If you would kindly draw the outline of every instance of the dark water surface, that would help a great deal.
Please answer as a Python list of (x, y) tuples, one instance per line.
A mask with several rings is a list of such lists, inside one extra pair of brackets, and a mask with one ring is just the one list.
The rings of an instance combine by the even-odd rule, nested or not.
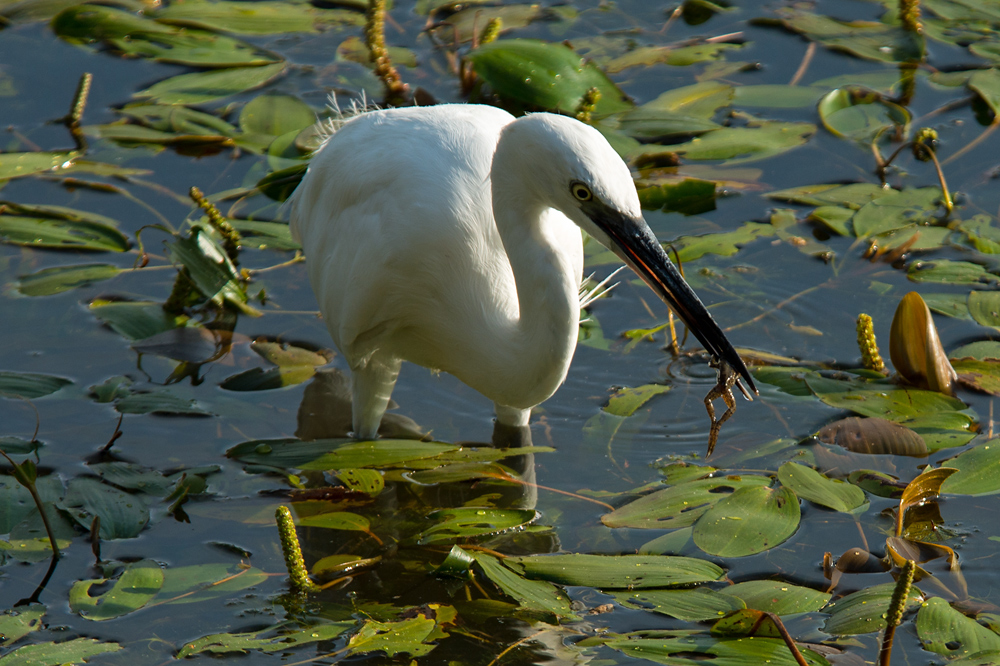
[[(111, 454), (99, 455), (120, 417), (111, 404), (92, 401), (87, 389), (117, 375), (132, 378), (134, 391), (160, 388), (179, 364), (161, 356), (141, 353), (91, 314), (87, 303), (102, 295), (165, 300), (177, 273), (171, 268), (137, 271), (51, 296), (27, 298), (17, 291), (18, 277), (51, 267), (98, 262), (131, 268), (138, 255), (57, 251), (4, 244), (0, 246), (0, 371), (51, 374), (73, 383), (36, 401), (0, 399), (0, 435), (29, 440), (38, 424), (40, 474), (67, 482), (94, 473), (87, 463), (117, 459), (165, 473), (215, 466), (206, 488), (183, 505), (184, 521), (167, 512), (173, 500), (135, 496), (150, 507), (151, 521), (137, 538), (102, 540), (104, 561), (154, 560), (169, 569), (198, 565), (247, 563), (270, 575), (251, 587), (147, 608), (104, 623), (83, 619), (66, 605), (73, 582), (102, 577), (81, 528), (37, 600), (46, 605), (46, 631), (18, 645), (82, 636), (122, 643), (124, 651), (95, 658), (97, 663), (155, 664), (170, 660), (184, 643), (208, 634), (262, 629), (282, 620), (390, 620), (407, 607), (466, 599), (463, 586), (425, 574), (421, 567), (441, 562), (451, 543), (417, 556), (405, 540), (420, 512), (478, 502), (503, 484), (464, 484), (431, 492), (390, 473), (391, 488), (358, 512), (368, 516), (385, 549), (349, 531), (301, 528), (307, 565), (329, 554), (384, 555), (384, 563), (342, 587), (296, 601), (275, 601), (289, 587), (272, 516), (294, 481), (313, 488), (336, 479), (314, 472), (290, 479), (225, 457), (226, 450), (244, 441), (295, 437), (307, 382), (275, 390), (234, 393), (218, 386), (228, 376), (266, 365), (248, 346), (258, 336), (320, 350), (332, 347), (301, 263), (255, 276), (251, 293), (263, 286), (269, 299), (261, 318), (238, 317), (231, 353), (168, 388), (173, 395), (193, 400), (211, 416), (125, 415)], [(531, 441), (557, 450), (535, 455), (535, 482), (559, 490), (622, 492), (659, 480), (658, 467), (673, 459), (702, 463), (710, 427), (702, 400), (716, 379), (703, 356), (671, 358), (662, 335), (630, 347), (620, 334), (665, 323), (666, 307), (629, 273), (610, 296), (590, 308), (611, 348), (579, 347), (565, 385), (532, 416)], [(827, 263), (774, 236), (755, 240), (733, 255), (708, 254), (684, 264), (687, 277), (737, 347), (849, 368), (859, 365), (854, 322), (860, 311), (871, 315), (886, 358), (892, 314), (905, 292), (966, 294), (969, 285), (916, 284), (907, 278), (906, 262), (956, 258), (996, 267), (995, 260), (952, 244), (891, 264), (862, 257), (866, 244), (802, 222), (793, 233), (825, 243), (837, 257)], [(84, 125), (110, 124), (136, 91), (191, 69), (69, 44), (43, 22), (16, 21), (0, 31), (0, 89), (0, 146), (4, 152), (71, 149), (73, 141), (58, 120), (66, 112), (81, 73), (94, 74)], [(131, 240), (142, 227), (163, 222), (150, 207), (179, 230), (193, 213), (185, 194), (194, 185), (209, 195), (252, 186), (269, 171), (266, 157), (232, 149), (197, 155), (92, 139), (85, 159), (152, 171), (129, 181), (78, 175), (116, 185), (135, 198), (60, 183), (58, 176), (0, 180), (0, 200), (64, 206), (112, 217)], [(726, 60), (760, 64), (723, 78), (734, 85), (787, 84), (800, 66), (809, 42), (789, 31), (749, 23), (783, 4), (742, 2), (696, 26), (679, 19), (661, 31), (672, 4), (642, 2), (573, 2), (577, 17), (536, 21), (503, 36), (576, 42), (626, 31), (642, 46), (740, 32), (743, 48), (725, 53)], [(646, 219), (661, 240), (738, 230), (746, 221), (766, 222), (775, 207), (794, 208), (801, 221), (811, 208), (764, 198), (766, 192), (818, 183), (877, 182), (871, 152), (823, 129), (813, 104), (796, 108), (744, 108), (768, 119), (815, 123), (819, 128), (804, 146), (767, 159), (722, 167), (757, 171), (699, 215), (646, 211)], [(898, 501), (870, 495), (871, 507), (858, 518), (803, 501), (799, 531), (782, 545), (753, 556), (726, 559), (707, 555), (688, 541), (678, 553), (722, 563), (732, 581), (774, 577), (824, 591), (823, 555), (865, 545), (882, 557)], [(362, 29), (351, 25), (310, 34), (250, 36), (245, 39), (282, 55), (292, 67), (262, 91), (297, 96), (322, 114), (327, 96), (382, 98), (378, 82), (364, 66), (337, 58), (337, 46)], [(725, 425), (712, 464), (747, 470), (773, 470), (792, 454), (764, 459), (745, 454), (783, 438), (792, 444), (848, 413), (762, 383), (759, 400), (739, 403), (735, 417)], [(394, 394), (395, 410), (441, 442), (486, 442), (492, 437), (492, 403), (451, 376), (405, 364)], [(550, 531), (529, 532), (494, 547), (513, 553), (632, 553), (665, 531), (605, 528), (602, 507), (541, 489), (534, 507)], [(959, 549), (969, 608), (998, 611), (995, 497), (949, 495), (938, 503), (932, 539)], [(487, 663), (519, 638), (537, 632), (523, 616), (469, 607), (459, 630), (419, 662)], [(414, 50), (418, 68), (400, 68), (404, 79), (445, 103), (465, 100), (441, 50), (433, 47), (410, 0), (392, 7), (387, 41)], [(984, 132), (979, 106), (946, 105), (969, 94), (921, 78), (909, 105), (914, 125), (938, 128), (945, 159)], [(996, 228), (1000, 194), (996, 134), (944, 169), (952, 190), (960, 192), (963, 220), (982, 213)], [(669, 89), (694, 83), (711, 63), (683, 67), (657, 64), (627, 69), (610, 76), (639, 105)], [(555, 630), (506, 655), (505, 662), (599, 660), (603, 663), (639, 661), (605, 648), (593, 653), (566, 647), (578, 638)], [(0, 549), (0, 609), (32, 595), (47, 570), (45, 561), (26, 564)], [(580, 631), (707, 628), (660, 615), (618, 606)], [(603, 408), (614, 391), (649, 384), (671, 387), (622, 421), (612, 437), (600, 429)], [(861, 75), (890, 68), (818, 46), (801, 85), (840, 75)], [(997, 334), (969, 318), (934, 317), (945, 350)], [(928, 63), (941, 70), (987, 66), (962, 47), (930, 42)], [(884, 8), (878, 2), (815, 2), (815, 12), (843, 19), (879, 20)], [(292, 663), (343, 648), (344, 638), (292, 651), (223, 658)], [(922, 649), (910, 622), (897, 638), (896, 663), (925, 663), (942, 657)], [(937, 186), (933, 168), (908, 157), (889, 183), (911, 187)], [(957, 451), (944, 448), (925, 458), (893, 458), (892, 473), (906, 481)], [(957, 395), (978, 413), (981, 445), (992, 428), (992, 397), (962, 389)], [(278, 219), (278, 204), (258, 195), (233, 209), (241, 216)], [(255, 270), (292, 259), (293, 253), (247, 249), (241, 266)], [(260, 94), (260, 89), (201, 106), (235, 121), (240, 105)], [(789, 620), (797, 639), (816, 642), (824, 638), (819, 616)], [(893, 580), (889, 573), (846, 575), (837, 595)], [(613, 599), (591, 587), (569, 587), (568, 595), (591, 609)], [(142, 232), (154, 266), (163, 266), (162, 232)], [(847, 650), (874, 660), (875, 633), (860, 635)], [(376, 653), (350, 659), (405, 661)], [(598, 279), (618, 266), (597, 264)], [(339, 353), (328, 368), (347, 370)], [(628, 496), (602, 499), (620, 507)]]

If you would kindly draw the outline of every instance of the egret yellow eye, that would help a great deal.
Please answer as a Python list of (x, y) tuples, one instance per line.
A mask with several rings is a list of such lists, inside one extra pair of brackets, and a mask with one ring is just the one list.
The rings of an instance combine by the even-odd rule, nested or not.
[(575, 198), (582, 202), (590, 201), (593, 197), (592, 191), (584, 184), (578, 182), (571, 185), (571, 191)]

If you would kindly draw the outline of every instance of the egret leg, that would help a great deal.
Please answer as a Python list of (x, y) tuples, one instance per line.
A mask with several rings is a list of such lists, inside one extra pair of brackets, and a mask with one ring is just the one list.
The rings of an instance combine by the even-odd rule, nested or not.
[(518, 427), (527, 426), (530, 418), (530, 409), (523, 409), (502, 405), (498, 403), (494, 403), (498, 423), (508, 426)]
[(392, 359), (386, 360), (373, 358), (366, 364), (353, 369), (353, 393), (352, 416), (354, 437), (363, 440), (375, 439), (383, 416), (386, 410), (401, 367), (401, 359)]

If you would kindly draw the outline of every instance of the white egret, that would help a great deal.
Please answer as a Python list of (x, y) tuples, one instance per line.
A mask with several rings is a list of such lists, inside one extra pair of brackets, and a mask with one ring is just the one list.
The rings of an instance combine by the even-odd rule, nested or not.
[(353, 372), (353, 436), (363, 439), (375, 437), (403, 360), (450, 373), (494, 402), (498, 423), (514, 426), (527, 425), (530, 408), (549, 398), (564, 381), (577, 343), (583, 258), (581, 228), (616, 253), (679, 315), (718, 363), (737, 372), (755, 390), (746, 366), (694, 292), (686, 284), (642, 218), (638, 196), (627, 166), (596, 129), (565, 116), (537, 112), (517, 119), (501, 109), (479, 105), (440, 105), (365, 112), (345, 122), (318, 151), (290, 201), (291, 229), (306, 255), (310, 281), (331, 336)]

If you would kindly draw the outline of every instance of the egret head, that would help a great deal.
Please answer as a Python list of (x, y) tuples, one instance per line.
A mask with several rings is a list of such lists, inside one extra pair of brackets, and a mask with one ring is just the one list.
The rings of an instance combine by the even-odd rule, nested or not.
[(697, 296), (684, 280), (643, 219), (636, 189), (628, 167), (599, 131), (572, 118), (553, 114), (539, 113), (523, 117), (509, 124), (503, 131), (494, 162), (493, 179), (497, 179), (497, 160), (504, 164), (518, 164), (523, 171), (517, 177), (530, 191), (523, 194), (533, 197), (539, 204), (560, 210), (593, 237), (614, 252), (642, 278), (681, 318), (714, 358), (729, 365), (755, 390), (754, 383), (743, 361)]

